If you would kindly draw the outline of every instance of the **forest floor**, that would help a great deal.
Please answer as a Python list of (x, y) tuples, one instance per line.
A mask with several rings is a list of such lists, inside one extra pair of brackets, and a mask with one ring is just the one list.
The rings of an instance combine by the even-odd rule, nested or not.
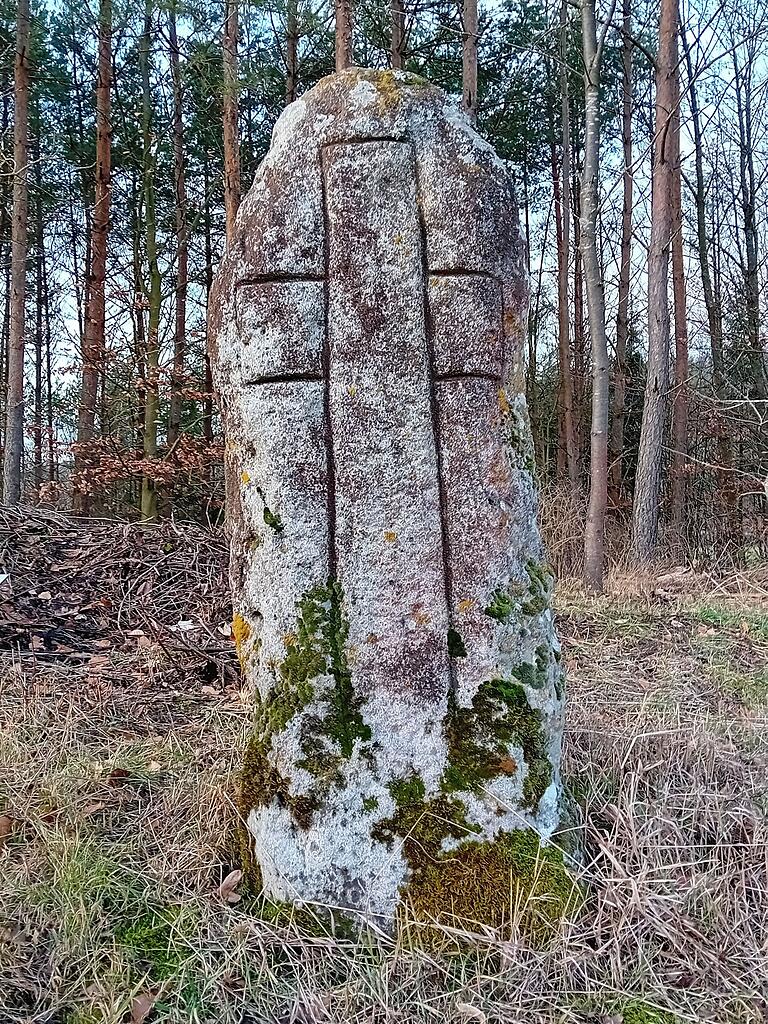
[(713, 577), (677, 567), (641, 578), (613, 573), (609, 596), (591, 600), (565, 580), (558, 591), (559, 622), (568, 664), (570, 699), (564, 771), (583, 815), (585, 905), (550, 941), (531, 948), (512, 923), (502, 934), (447, 935), (440, 953), (415, 924), (394, 940), (361, 929), (358, 938), (337, 938), (317, 928), (263, 921), (235, 884), (233, 789), (250, 717), (241, 697), (230, 632), (223, 542), (217, 534), (171, 524), (153, 528), (73, 521), (58, 514), (3, 512), (0, 523), (0, 1024), (187, 1024), (484, 1022), (488, 1024), (671, 1024), (687, 1021), (768, 1022), (768, 573)]

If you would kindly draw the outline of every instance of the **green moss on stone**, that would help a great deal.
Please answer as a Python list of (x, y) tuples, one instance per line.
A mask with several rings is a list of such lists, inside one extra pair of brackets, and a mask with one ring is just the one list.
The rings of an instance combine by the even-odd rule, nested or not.
[(357, 740), (368, 741), (371, 737), (370, 727), (365, 724), (361, 711), (364, 698), (354, 692), (346, 651), (349, 625), (343, 612), (343, 592), (339, 582), (331, 581), (326, 587), (318, 586), (309, 591), (302, 600), (300, 607), (304, 621), (309, 624), (312, 648), (315, 653), (317, 673), (329, 675), (334, 684), (317, 694), (322, 706), (319, 712), (305, 715), (301, 725), (301, 745), (303, 757), (297, 764), (318, 778), (325, 786), (341, 783), (340, 772), (342, 761), (351, 757)]
[(580, 904), (580, 894), (563, 863), (562, 854), (554, 848), (541, 846), (536, 832), (526, 829), (501, 834), (489, 841), (468, 840), (452, 850), (442, 852), (426, 851), (420, 854), (404, 895), (407, 906), (418, 920), (475, 922), (498, 928), (508, 922), (514, 914), (522, 930), (532, 935), (548, 932)]
[(277, 533), (284, 531), (284, 525), (279, 514), (272, 512), (265, 504), (263, 514), (263, 519), (265, 524)]
[(527, 806), (534, 810), (553, 778), (540, 711), (531, 708), (521, 684), (500, 679), (493, 679), (482, 684), (474, 696), (471, 707), (460, 707), (451, 694), (445, 722), (445, 730), (448, 743), (448, 761), (441, 788), (446, 792), (471, 792), (479, 794), (488, 782), (498, 776), (515, 774), (520, 768), (509, 752), (511, 746), (522, 748), (527, 770), (523, 786), (523, 795)]
[(491, 595), (491, 599), (484, 613), (500, 622), (506, 623), (510, 617), (516, 610), (516, 602), (510, 594), (501, 589), (497, 589)]
[[(370, 728), (364, 723), (360, 709), (363, 700), (354, 693), (346, 652), (349, 627), (343, 612), (342, 587), (335, 581), (309, 589), (297, 602), (296, 630), (285, 639), (285, 658), (276, 668), (276, 682), (259, 706), (253, 735), (248, 742), (240, 778), (240, 811), (244, 820), (253, 808), (266, 805), (276, 798), (289, 808), (296, 823), (303, 828), (309, 827), (314, 813), (330, 786), (341, 782), (340, 769), (342, 759), (350, 758), (356, 739), (370, 740)], [(320, 712), (304, 715), (299, 729), (303, 759), (296, 764), (316, 777), (317, 785), (311, 792), (297, 795), (291, 792), (291, 780), (276, 769), (271, 756), (272, 740), (314, 699), (321, 705)], [(318, 692), (317, 679), (322, 676), (330, 677), (332, 683)]]
[[(389, 844), (397, 836), (403, 841), (403, 852), (412, 872), (402, 895), (406, 907), (419, 921), (467, 921), (499, 926), (510, 918), (513, 906), (520, 904), (520, 921), (523, 928), (537, 931), (558, 921), (580, 902), (578, 891), (565, 868), (561, 852), (551, 847), (541, 847), (535, 831), (523, 830), (500, 834), (492, 840), (482, 841), (474, 836), (482, 830), (467, 821), (465, 803), (445, 793), (426, 800), (424, 783), (416, 775), (394, 782), (389, 787), (397, 806), (392, 817), (377, 824), (372, 831), (374, 838)], [(454, 848), (445, 850), (446, 839)]]
[(548, 608), (551, 600), (554, 577), (548, 566), (530, 559), (526, 564), (526, 570), (529, 580), (527, 591), (520, 609), (524, 614), (532, 616), (539, 614)]
[(550, 649), (543, 644), (536, 648), (534, 664), (524, 662), (514, 670), (514, 674), (523, 685), (538, 689), (544, 688), (547, 684), (549, 679)]

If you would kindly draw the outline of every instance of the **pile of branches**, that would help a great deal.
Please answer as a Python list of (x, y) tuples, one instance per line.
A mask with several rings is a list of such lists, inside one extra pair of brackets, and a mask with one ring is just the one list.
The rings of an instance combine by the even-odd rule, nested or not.
[(228, 588), (226, 543), (222, 532), (168, 521), (155, 525), (79, 518), (49, 510), (26, 508), (0, 508), (0, 659), (23, 664), (33, 662), (70, 671), (79, 665), (94, 669), (134, 658), (137, 651), (154, 654), (167, 675), (189, 678), (190, 673), (202, 682), (232, 682), (237, 676), (230, 628), (231, 608)]

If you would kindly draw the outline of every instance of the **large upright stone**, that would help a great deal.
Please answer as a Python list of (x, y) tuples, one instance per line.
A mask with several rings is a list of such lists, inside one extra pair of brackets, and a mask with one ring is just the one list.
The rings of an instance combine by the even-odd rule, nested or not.
[(211, 352), (224, 416), (235, 629), (243, 672), (260, 697), (256, 724), (243, 771), (242, 803), (265, 893), (276, 900), (320, 902), (390, 920), (404, 901), (423, 917), (461, 916), (499, 923), (537, 855), (551, 874), (559, 865), (545, 844), (558, 823), (562, 674), (550, 607), (552, 583), (538, 535), (530, 432), (521, 388), (527, 300), (516, 209), (505, 167), (440, 90), (407, 74), (353, 69), (325, 80), (285, 111), (238, 218), (236, 236), (219, 269), (211, 303)]

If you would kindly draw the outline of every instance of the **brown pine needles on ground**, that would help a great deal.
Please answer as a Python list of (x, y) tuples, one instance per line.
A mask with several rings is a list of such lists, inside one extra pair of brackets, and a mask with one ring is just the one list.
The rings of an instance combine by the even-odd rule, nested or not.
[(263, 1022), (399, 1024), (474, 1021), (490, 1024), (671, 1024), (688, 1020), (756, 1024), (768, 1020), (768, 588), (758, 572), (709, 576), (681, 569), (611, 577), (611, 596), (591, 600), (566, 581), (560, 591), (560, 624), (571, 676), (565, 770), (582, 821), (577, 830), (584, 853), (574, 872), (585, 885), (585, 905), (548, 941), (531, 947), (512, 920), (501, 933), (445, 929), (442, 949), (415, 924), (393, 940), (361, 926), (356, 935), (334, 938), (318, 919), (270, 924), (234, 885), (234, 786), (249, 719), (233, 666), (223, 542), (217, 534), (172, 524), (152, 528), (92, 522), (28, 510), (20, 516), (5, 511), (0, 528), (0, 625), (0, 1024), (259, 1024)]

